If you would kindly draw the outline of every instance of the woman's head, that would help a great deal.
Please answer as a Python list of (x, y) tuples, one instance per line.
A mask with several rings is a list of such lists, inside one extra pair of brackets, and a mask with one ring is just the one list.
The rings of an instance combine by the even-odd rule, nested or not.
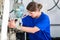
[(26, 7), (31, 17), (32, 16), (33, 18), (36, 17), (42, 8), (42, 5), (35, 2), (31, 2), (26, 6), (28, 7)]
[(27, 10), (33, 12), (38, 10), (39, 12), (42, 7), (42, 5), (35, 2), (30, 2), (27, 7)]

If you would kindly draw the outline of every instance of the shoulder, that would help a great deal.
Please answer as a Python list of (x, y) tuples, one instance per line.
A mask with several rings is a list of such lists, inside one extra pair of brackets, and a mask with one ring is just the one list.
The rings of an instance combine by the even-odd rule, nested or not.
[(22, 20), (31, 18), (28, 14), (26, 17), (22, 18)]
[(32, 21), (32, 17), (28, 15), (26, 17), (22, 18), (22, 21)]
[(48, 17), (47, 13), (42, 12), (41, 18), (41, 22), (50, 22), (49, 15)]
[(42, 15), (46, 17), (48, 17), (47, 13), (42, 12)]
[(42, 12), (42, 18), (43, 16), (46, 20), (46, 18), (49, 19), (49, 15), (48, 17), (47, 13)]

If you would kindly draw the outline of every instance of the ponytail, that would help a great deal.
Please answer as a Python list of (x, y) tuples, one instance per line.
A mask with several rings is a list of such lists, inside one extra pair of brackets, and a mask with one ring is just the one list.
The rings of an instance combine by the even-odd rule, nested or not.
[(38, 6), (39, 12), (41, 8), (42, 10), (42, 4), (38, 4)]

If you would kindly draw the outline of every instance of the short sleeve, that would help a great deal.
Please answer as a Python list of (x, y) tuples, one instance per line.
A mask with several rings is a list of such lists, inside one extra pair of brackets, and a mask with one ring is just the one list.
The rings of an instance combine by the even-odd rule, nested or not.
[(48, 17), (46, 17), (46, 18), (42, 20), (42, 21), (37, 23), (36, 25), (39, 29), (43, 31), (44, 29), (45, 31), (45, 29), (50, 27), (50, 22)]
[(26, 17), (22, 19), (22, 24), (23, 22), (22, 26), (31, 27), (29, 26), (33, 27), (34, 26), (32, 20), (33, 19), (29, 16), (26, 16)]

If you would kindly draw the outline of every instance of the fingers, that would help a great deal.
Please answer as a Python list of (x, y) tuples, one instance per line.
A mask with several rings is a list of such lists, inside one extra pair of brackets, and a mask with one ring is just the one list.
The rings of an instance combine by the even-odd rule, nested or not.
[(9, 21), (8, 23), (8, 27), (11, 28), (11, 25)]
[(8, 23), (8, 27), (11, 28), (15, 28), (15, 21), (14, 20), (10, 20)]

